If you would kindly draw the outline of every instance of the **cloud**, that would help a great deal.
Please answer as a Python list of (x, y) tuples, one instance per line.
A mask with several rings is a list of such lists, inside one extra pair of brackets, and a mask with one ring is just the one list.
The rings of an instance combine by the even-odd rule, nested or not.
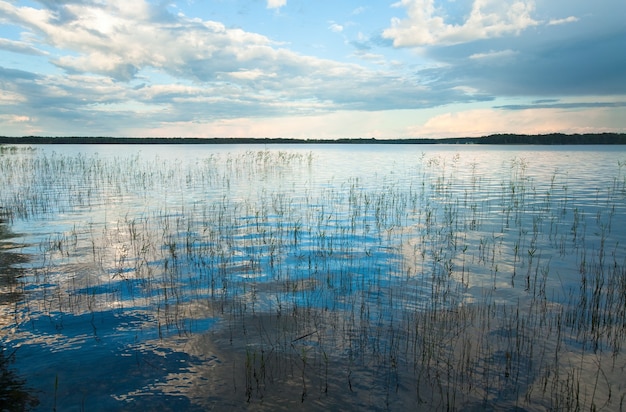
[(26, 116), (18, 115), (11, 115), (13, 116), (9, 116), (9, 122), (18, 123), (23, 123), (31, 121), (30, 117)]
[(64, 56), (51, 60), (55, 65), (66, 70), (71, 73), (94, 73), (106, 75), (118, 80), (129, 81), (134, 78), (139, 69), (135, 64), (125, 61), (122, 56), (109, 55), (99, 52), (94, 52), (86, 56)]
[(286, 5), (287, 4), (287, 0), (267, 0), (267, 8), (269, 9), (280, 8)]
[[(495, 7), (496, 0), (474, 0), (459, 20), (449, 13), (460, 11), (452, 7), (460, 2), (440, 2), (438, 8), (432, 0), (403, 0), (395, 6), (405, 8), (409, 17), (395, 22), (395, 26), (383, 32), (383, 36), (394, 41), (394, 46), (415, 46), (421, 57), (437, 63), (432, 67), (418, 69), (418, 77), (429, 80), (432, 88), (466, 86), (473, 87), (486, 96), (531, 96), (535, 98), (546, 97), (619, 95), (626, 94), (626, 54), (620, 52), (626, 40), (626, 33), (621, 16), (626, 12), (626, 3), (621, 0), (607, 0), (601, 5), (578, 0), (559, 3), (546, 0), (527, 1), (514, 0), (498, 2), (502, 7)], [(514, 10), (522, 19), (512, 18)], [(567, 18), (554, 18), (559, 15)]]
[(386, 65), (388, 63), (384, 55), (369, 52), (366, 50), (360, 50), (358, 49), (351, 55), (357, 58), (372, 62), (376, 64), (382, 65)]
[(479, 109), (456, 112), (448, 112), (434, 116), (421, 125), (410, 127), (407, 133), (412, 136), (421, 137), (473, 137), (499, 133), (545, 134), (550, 133), (578, 133), (597, 132), (599, 127), (602, 131), (613, 132), (620, 132), (626, 128), (626, 119), (615, 121), (615, 112), (606, 108), (597, 108), (584, 111), (572, 111), (553, 108), (549, 109), (528, 109), (516, 111), (503, 111), (495, 109)]
[(314, 115), (297, 115), (279, 120), (270, 117), (256, 118), (245, 117), (234, 119), (224, 119), (196, 122), (191, 121), (162, 123), (158, 127), (147, 129), (137, 129), (130, 134), (141, 136), (149, 135), (166, 137), (177, 136), (204, 137), (208, 136), (227, 137), (235, 136), (244, 137), (267, 137), (271, 138), (284, 137), (305, 139), (310, 138), (328, 139), (345, 138), (368, 138), (373, 137), (381, 139), (400, 136), (404, 131), (401, 127), (397, 127), (399, 120), (388, 112), (337, 111), (330, 113), (322, 113)]
[(579, 21), (579, 19), (577, 17), (573, 16), (569, 16), (569, 17), (561, 19), (551, 19), (548, 23), (548, 25), (558, 25), (562, 24), (571, 23)]
[(72, 111), (81, 109), (90, 104), (98, 104), (119, 103), (128, 98), (128, 91), (120, 84), (109, 79), (84, 76), (39, 75), (20, 70), (0, 68), (0, 82), (3, 86), (3, 93), (9, 93), (14, 99), (12, 107), (15, 113), (35, 112), (42, 115), (58, 115), (63, 117)]
[(228, 73), (229, 76), (235, 79), (246, 80), (257, 80), (266, 77), (273, 78), (277, 77), (277, 73), (266, 73), (258, 69), (254, 69), (250, 70), (243, 70), (236, 72)]
[[(57, 8), (63, 11), (41, 10), (25, 7), (17, 7), (0, 0), (0, 16), (20, 24), (38, 34), (47, 45), (57, 48), (59, 53), (68, 52), (51, 60), (56, 66), (73, 73), (93, 73), (108, 76), (121, 81), (130, 81), (142, 68), (151, 67), (161, 69), (173, 75), (200, 80), (214, 79), (216, 71), (237, 71), (243, 66), (254, 65), (254, 61), (273, 53), (272, 43), (267, 37), (237, 29), (228, 29), (220, 23), (170, 15), (158, 6), (140, 0), (131, 2), (117, 0), (101, 4), (67, 3)], [(63, 16), (62, 25), (58, 20), (59, 16)]]
[(17, 103), (25, 102), (26, 100), (25, 96), (22, 95), (13, 91), (7, 90), (0, 90), (0, 106), (4, 105), (9, 106), (13, 105)]
[(0, 114), (0, 122), (4, 125), (3, 132), (7, 135), (12, 135), (9, 133), (5, 133), (8, 131), (19, 130), (19, 135), (35, 135), (41, 133), (42, 130), (33, 124), (36, 120), (28, 116), (21, 115), (7, 114)]
[(507, 50), (495, 51), (491, 51), (484, 53), (475, 53), (469, 56), (470, 59), (486, 59), (503, 58), (513, 56), (517, 54), (518, 52), (508, 49)]
[(13, 82), (27, 81), (31, 81), (35, 80), (39, 78), (39, 76), (33, 73), (22, 70), (6, 68), (0, 66), (0, 80), (4, 80), (8, 83), (1, 84), (4, 86)]
[(77, 76), (39, 75), (20, 70), (0, 68), (0, 85), (2, 85), (2, 95), (11, 98), (11, 103), (0, 98), (0, 106), (5, 124), (4, 134), (13, 135), (36, 134), (63, 134), (70, 130), (79, 133), (109, 134), (128, 122), (139, 121), (131, 111), (122, 116), (113, 116), (101, 111), (89, 109), (98, 104), (106, 105), (124, 102), (126, 98), (126, 92), (124, 88), (108, 79)]
[[(49, 61), (69, 74), (59, 78), (50, 76), (35, 85), (41, 90), (32, 94), (55, 100), (51, 97), (62, 91), (70, 95), (81, 95), (88, 102), (112, 104), (127, 99), (145, 104), (155, 101), (166, 104), (182, 118), (285, 115), (349, 109), (369, 111), (427, 107), (448, 102), (475, 101), (478, 97), (466, 95), (462, 90), (451, 88), (432, 89), (420, 83), (415, 76), (387, 71), (374, 71), (358, 65), (301, 55), (285, 48), (267, 37), (235, 28), (227, 28), (224, 24), (165, 13), (160, 6), (138, 0), (129, 5), (126, 1), (114, 0), (106, 3), (68, 2), (56, 5), (54, 10), (37, 10), (0, 1), (0, 13), (11, 17), (38, 35), (42, 43), (57, 48)], [(178, 88), (175, 95), (149, 80), (146, 85), (142, 74), (148, 70), (166, 74), (176, 82), (195, 84), (188, 88)], [(54, 101), (58, 107), (74, 107), (77, 103), (69, 97), (64, 102)], [(134, 91), (124, 84), (142, 80), (143, 88)], [(98, 89), (87, 81), (90, 76), (100, 85)], [(361, 57), (375, 58), (374, 54)]]
[[(156, 135), (155, 124), (167, 131), (167, 125), (213, 125), (228, 121), (233, 125), (245, 118), (253, 131), (253, 125), (274, 124), (275, 136), (280, 136), (281, 125), (288, 123), (295, 125), (315, 124), (318, 129), (331, 130), (329, 119), (349, 119), (348, 112), (361, 114), (353, 132), (362, 131), (363, 119), (378, 119), (377, 113), (384, 113), (400, 108), (424, 108), (444, 102), (478, 101), (485, 97), (470, 95), (463, 89), (435, 90), (418, 84), (413, 80), (382, 71), (373, 72), (356, 65), (342, 65), (312, 58), (300, 57), (306, 61), (300, 64), (311, 70), (297, 66), (292, 69), (302, 75), (297, 77), (260, 70), (252, 70), (222, 73), (223, 79), (215, 82), (166, 82), (159, 84), (150, 82), (141, 70), (136, 76), (143, 81), (135, 86), (106, 77), (86, 74), (58, 75), (36, 75), (20, 70), (0, 69), (0, 84), (5, 85), (0, 100), (2, 112), (29, 115), (33, 127), (37, 126), (47, 134), (64, 134), (63, 130), (86, 135), (129, 135), (134, 130), (143, 130), (151, 135)], [(220, 128), (204, 129), (196, 128), (198, 135), (219, 135)], [(344, 136), (350, 133), (348, 122), (341, 124)], [(309, 136), (321, 134), (308, 129), (300, 132)], [(333, 117), (333, 112), (343, 112), (343, 116)], [(317, 118), (315, 122), (294, 119)], [(13, 133), (23, 134), (18, 127)], [(190, 131), (174, 135), (189, 135)], [(231, 126), (233, 133), (238, 129)]]
[(413, 47), (433, 45), (450, 45), (470, 42), (481, 39), (500, 37), (509, 34), (518, 34), (525, 29), (540, 24), (530, 16), (534, 9), (534, 2), (530, 0), (474, 0), (471, 11), (462, 24), (447, 23), (444, 10), (435, 7), (435, 0), (402, 0), (393, 6), (406, 8), (408, 17), (404, 19), (392, 18), (391, 27), (383, 31), (382, 37), (392, 40), (395, 47)]
[[(468, 6), (458, 18), (429, 0), (404, 0), (396, 5), (410, 11), (407, 18), (398, 22), (397, 32), (368, 31), (340, 44), (355, 47), (355, 52), (332, 49), (343, 61), (296, 53), (299, 32), (292, 33), (293, 26), (270, 31), (273, 35), (289, 29), (289, 43), (218, 21), (189, 17), (165, 2), (113, 0), (105, 1), (70, 0), (0, 1), (0, 22), (12, 25), (10, 33), (20, 39), (0, 39), (0, 49), (18, 54), (0, 63), (22, 68), (0, 67), (0, 111), (6, 124), (18, 132), (40, 129), (49, 134), (77, 133), (93, 135), (158, 134), (161, 129), (170, 131), (169, 135), (187, 135), (185, 126), (196, 135), (279, 135), (299, 133), (310, 136), (345, 136), (352, 126), (355, 134), (383, 136), (383, 130), (401, 137), (420, 109), (448, 107), (468, 103), (493, 101), (500, 108), (491, 112), (514, 123), (529, 111), (570, 111), (587, 109), (598, 112), (623, 110), (623, 106), (599, 103), (590, 97), (578, 108), (562, 96), (615, 96), (614, 101), (622, 101), (626, 91), (626, 55), (616, 52), (623, 48), (625, 33), (619, 12), (597, 10), (581, 0), (572, 8), (562, 8), (543, 0), (537, 0), (537, 11), (531, 1), (466, 0)], [(321, 32), (325, 28), (339, 30), (341, 26), (325, 16), (316, 22), (314, 35), (339, 43), (335, 34)], [(372, 15), (370, 5), (367, 13), (355, 18), (357, 26), (377, 16), (382, 26), (389, 18)], [(401, 111), (410, 120), (388, 122), (384, 129), (374, 125)], [(584, 16), (574, 24), (556, 24), (552, 16)], [(531, 96), (515, 106), (498, 100), (500, 96)], [(419, 38), (411, 33), (419, 20), (430, 37)], [(397, 40), (406, 45), (422, 44), (415, 50), (395, 50), (392, 46)], [(430, 121), (429, 128), (443, 127), (446, 117)], [(624, 0), (606, 0), (619, 7)], [(27, 116), (30, 121), (14, 122), (20, 116)], [(462, 2), (439, 2), (447, 7)], [(286, 1), (278, 1), (275, 8), (284, 6)], [(355, 6), (343, 10), (344, 17)], [(540, 23), (533, 31), (524, 29)], [(20, 60), (36, 63), (18, 65)], [(262, 9), (266, 2), (254, 3)], [(421, 4), (425, 10), (414, 10)]]
[(559, 102), (551, 99), (547, 99), (544, 101), (540, 100), (536, 101), (531, 104), (506, 105), (494, 106), (495, 109), (513, 110), (544, 109), (576, 109), (599, 108), (617, 108), (626, 107), (626, 102), (622, 101), (623, 102)]
[(549, 22), (553, 14), (586, 16), (573, 24), (543, 24), (539, 27), (523, 32), (520, 36), (492, 38), (475, 42), (451, 45), (420, 48), (420, 55), (440, 64), (433, 67), (418, 70), (418, 77), (432, 79), (430, 85), (434, 88), (443, 87), (470, 86), (487, 95), (503, 97), (508, 96), (522, 96), (534, 99), (547, 98), (562, 98), (568, 96), (617, 96), (626, 94), (626, 54), (620, 53), (626, 41), (626, 29), (618, 16), (626, 12), (626, 3), (620, 0), (607, 0), (606, 7), (596, 7), (591, 3), (578, 1), (557, 8), (551, 1), (537, 1), (537, 14), (543, 22)]
[(0, 49), (16, 53), (40, 56), (48, 54), (44, 51), (40, 50), (28, 43), (20, 41), (15, 41), (7, 39), (0, 38)]
[(341, 25), (333, 22), (333, 23), (330, 24), (329, 29), (334, 32), (337, 33), (339, 33), (343, 31), (344, 29), (345, 28)]

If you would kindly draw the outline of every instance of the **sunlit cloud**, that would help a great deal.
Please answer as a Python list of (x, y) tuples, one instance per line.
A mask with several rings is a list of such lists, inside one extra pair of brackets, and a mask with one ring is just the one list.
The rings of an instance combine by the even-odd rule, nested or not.
[(339, 111), (331, 113), (324, 113), (313, 115), (284, 117), (278, 121), (274, 118), (247, 118), (225, 119), (206, 122), (172, 122), (164, 123), (153, 129), (135, 129), (132, 134), (138, 136), (159, 136), (163, 137), (174, 136), (204, 137), (208, 136), (225, 137), (260, 137), (277, 138), (282, 137), (304, 139), (314, 138), (319, 139), (333, 139), (338, 137), (349, 138), (369, 138), (373, 137), (381, 139), (390, 138), (388, 126), (397, 127), (393, 129), (393, 136), (398, 136), (402, 131), (402, 125), (397, 126), (397, 116), (384, 112), (356, 112)]
[(413, 47), (431, 45), (449, 45), (470, 42), (475, 40), (499, 37), (508, 34), (518, 34), (525, 29), (540, 24), (531, 15), (534, 9), (534, 4), (533, 0), (518, 1), (486, 0), (474, 0), (472, 8), (470, 13), (462, 24), (446, 23), (445, 15), (440, 8), (435, 7), (435, 0), (402, 0), (393, 6), (407, 9), (407, 19), (392, 18), (391, 27), (383, 31), (383, 37), (392, 40), (395, 47)]
[(212, 79), (216, 71), (239, 71), (241, 64), (254, 65), (254, 61), (276, 52), (271, 47), (272, 43), (267, 37), (237, 29), (227, 29), (222, 23), (166, 15), (156, 7), (139, 0), (130, 5), (112, 2), (105, 6), (78, 3), (66, 5), (64, 10), (67, 15), (63, 24), (58, 24), (56, 13), (37, 10), (27, 7), (16, 7), (0, 1), (0, 10), (31, 28), (44, 35), (43, 41), (60, 49), (73, 52), (51, 59), (53, 63), (69, 72), (102, 74), (123, 81), (131, 80), (143, 67), (156, 67), (175, 75), (200, 80)]
[(287, 4), (287, 0), (267, 0), (267, 8), (270, 9), (277, 9), (282, 7), (286, 5)]
[(11, 116), (7, 116), (9, 122), (17, 123), (21, 123), (28, 122), (32, 119), (28, 116), (25, 116), (13, 115)]
[(562, 133), (585, 133), (598, 131), (597, 127), (590, 126), (605, 123), (603, 131), (612, 132), (623, 130), (626, 126), (626, 119), (617, 124), (609, 120), (616, 114), (614, 110), (603, 108), (596, 108), (583, 112), (566, 110), (555, 108), (553, 109), (527, 109), (515, 111), (506, 111), (495, 109), (479, 109), (455, 112), (449, 112), (434, 116), (421, 125), (409, 128), (408, 134), (421, 137), (457, 137), (461, 136), (474, 137), (500, 133), (544, 134), (557, 132)]
[(274, 78), (278, 75), (275, 73), (266, 73), (261, 70), (257, 69), (253, 69), (251, 70), (240, 70), (242, 71), (227, 73), (231, 78), (243, 80), (255, 80), (259, 79), (263, 77)]

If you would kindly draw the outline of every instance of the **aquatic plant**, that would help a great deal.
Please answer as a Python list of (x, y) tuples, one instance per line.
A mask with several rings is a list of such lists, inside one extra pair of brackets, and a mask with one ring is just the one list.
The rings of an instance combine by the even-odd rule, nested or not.
[[(116, 397), (126, 402), (139, 402), (143, 393), (167, 393), (170, 387), (198, 406), (252, 404), (270, 409), (287, 409), (293, 404), (393, 409), (421, 404), (441, 409), (494, 408), (554, 409), (621, 408), (626, 391), (619, 378), (626, 360), (622, 346), (626, 329), (626, 255), (616, 221), (624, 216), (625, 184), (621, 162), (606, 187), (599, 187), (591, 196), (577, 187), (566, 173), (555, 170), (546, 181), (532, 176), (527, 159), (512, 158), (492, 174), (458, 154), (417, 157), (404, 173), (375, 176), (371, 182), (352, 176), (321, 181), (313, 175), (316, 159), (312, 153), (263, 150), (211, 155), (191, 162), (156, 158), (43, 155), (36, 153), (0, 156), (3, 188), (0, 204), (13, 211), (17, 223), (61, 220), (55, 227), (28, 237), (21, 250), (32, 258), (21, 281), (24, 299), (11, 308), (19, 330), (37, 328), (45, 321), (61, 332), (69, 319), (88, 319), (77, 338), (112, 339), (123, 334), (126, 346), (137, 353), (168, 351), (188, 356), (189, 365)], [(63, 378), (57, 377), (58, 403), (63, 403)], [(99, 330), (112, 323), (108, 336)]]

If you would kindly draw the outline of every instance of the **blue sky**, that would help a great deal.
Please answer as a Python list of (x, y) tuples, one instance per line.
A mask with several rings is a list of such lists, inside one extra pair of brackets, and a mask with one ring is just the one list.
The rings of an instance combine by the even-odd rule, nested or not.
[(0, 0), (0, 135), (173, 136), (212, 137), (381, 138), (475, 136), (496, 133), (545, 133), (626, 132), (626, 0), (411, 0), (366, 2), (351, 0), (213, 0), (156, 1), (134, 0)]

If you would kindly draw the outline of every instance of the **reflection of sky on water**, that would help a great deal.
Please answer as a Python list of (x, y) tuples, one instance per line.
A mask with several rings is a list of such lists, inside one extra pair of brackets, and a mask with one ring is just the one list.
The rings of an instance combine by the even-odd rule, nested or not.
[[(453, 308), (463, 302), (481, 301), (487, 293), (495, 302), (515, 302), (527, 298), (530, 289), (542, 289), (549, 300), (564, 304), (578, 284), (581, 255), (597, 262), (596, 252), (601, 245), (621, 263), (625, 235), (617, 226), (625, 211), (624, 189), (606, 191), (624, 179), (617, 165), (623, 154), (605, 148), (502, 148), (451, 146), (274, 146), (257, 152), (241, 147), (103, 147), (49, 147), (19, 156), (38, 158), (43, 153), (59, 162), (78, 152), (85, 157), (63, 176), (24, 176), (24, 180), (43, 193), (40, 205), (28, 205), (28, 215), (16, 216), (1, 230), (25, 259), (13, 259), (3, 266), (3, 279), (13, 276), (18, 295), (2, 306), (3, 342), (17, 347), (28, 362), (20, 366), (27, 375), (39, 376), (37, 386), (46, 387), (59, 373), (66, 388), (121, 373), (127, 376), (116, 383), (82, 385), (81, 395), (63, 394), (70, 405), (79, 395), (112, 407), (112, 399), (135, 399), (142, 394), (168, 392), (157, 380), (166, 370), (174, 376), (186, 375), (186, 362), (202, 363), (181, 349), (168, 349), (164, 341), (182, 339), (210, 330), (217, 322), (244, 314), (291, 313), (307, 308), (375, 324), (409, 316), (413, 311)], [(3, 193), (2, 203), (9, 204), (22, 188)]]

